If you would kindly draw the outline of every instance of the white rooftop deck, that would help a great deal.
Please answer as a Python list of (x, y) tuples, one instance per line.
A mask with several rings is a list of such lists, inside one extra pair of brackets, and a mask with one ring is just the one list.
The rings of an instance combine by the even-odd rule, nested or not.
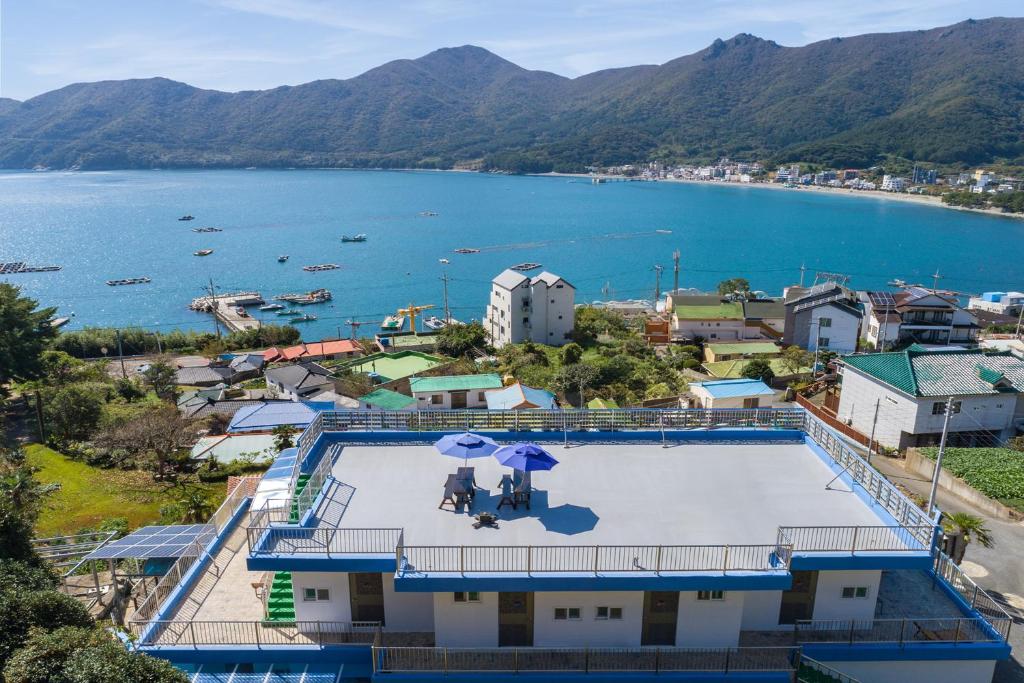
[[(432, 446), (345, 446), (333, 470), (334, 477), (354, 489), (345, 509), (321, 510), (321, 516), (344, 528), (404, 528), (404, 543), (411, 546), (444, 545), (633, 545), (774, 544), (779, 526), (880, 526), (884, 522), (840, 480), (825, 488), (834, 475), (805, 444), (777, 444), (683, 445), (610, 444), (547, 448), (560, 463), (551, 471), (532, 472), (533, 492), (531, 509), (504, 507), (497, 511), (501, 475), (512, 472), (491, 457), (470, 459), (479, 489), (471, 510), (438, 509), (447, 476), (464, 464), (462, 460), (441, 455)], [(499, 512), (499, 528), (474, 529), (472, 515), (484, 510)]]

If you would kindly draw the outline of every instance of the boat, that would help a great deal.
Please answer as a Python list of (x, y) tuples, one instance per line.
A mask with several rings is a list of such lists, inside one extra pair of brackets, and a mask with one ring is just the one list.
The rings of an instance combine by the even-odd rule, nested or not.
[(304, 266), (303, 270), (307, 272), (316, 272), (337, 269), (341, 267), (337, 264), (330, 263), (328, 264), (323, 264)]
[(317, 320), (317, 316), (312, 314), (306, 314), (299, 317), (293, 318), (290, 321), (290, 323), (301, 323), (315, 321)]
[(444, 320), (436, 316), (431, 316), (423, 320), (423, 324), (427, 329), (434, 330), (438, 330), (443, 329), (446, 325)]
[(461, 254), (472, 254), (479, 253), (480, 250), (475, 248), (459, 248), (454, 250), (454, 253)]
[(4, 275), (26, 273), (53, 272), (61, 270), (61, 266), (56, 265), (38, 266), (31, 266), (23, 262), (2, 262), (0, 265), (0, 275)]
[(213, 249), (202, 249), (193, 253), (194, 256), (207, 256), (215, 252)]
[(405, 316), (387, 316), (381, 326), (382, 330), (393, 331), (401, 330), (404, 326), (405, 320)]
[(285, 309), (287, 310), (282, 310), (277, 313), (277, 315), (282, 316), (298, 315), (302, 312), (297, 309)]
[(222, 232), (224, 231), (220, 228), (209, 226), (206, 227), (194, 228), (193, 227), (192, 231), (198, 233), (215, 233)]
[(672, 234), (672, 230), (664, 229), (658, 229), (654, 232), (661, 234)]
[(448, 264), (450, 263), (449, 259), (445, 258), (441, 258), (440, 260), (439, 258), (439, 263), (444, 264)]
[(277, 303), (272, 303), (270, 304), (266, 304), (259, 307), (259, 311), (271, 311), (280, 310), (284, 309), (284, 305)]
[(150, 283), (152, 278), (146, 277), (139, 277), (135, 278), (132, 278), (109, 280), (105, 283), (110, 286), (117, 286), (139, 284)]
[(438, 214), (437, 212), (428, 210), (423, 211), (419, 212), (418, 216), (428, 217), (437, 216)]
[(340, 238), (342, 242), (367, 242), (367, 235), (362, 233), (356, 235), (352, 236), (344, 235)]
[(285, 301), (294, 304), (305, 305), (328, 302), (332, 299), (332, 294), (329, 290), (321, 288), (322, 289), (316, 289), (306, 293), (290, 293), (278, 295), (272, 298), (279, 301)]
[(67, 316), (65, 317), (61, 317), (55, 318), (50, 321), (50, 327), (54, 328), (58, 328), (63, 326), (70, 322), (71, 317)]
[(194, 220), (194, 216), (187, 214), (176, 220), (181, 221), (189, 221)]
[(542, 267), (542, 264), (533, 262), (525, 262), (509, 267), (513, 270), (521, 272), (525, 272), (538, 269)]
[(276, 258), (279, 263), (283, 263), (288, 261), (289, 257), (288, 255), (281, 255)]

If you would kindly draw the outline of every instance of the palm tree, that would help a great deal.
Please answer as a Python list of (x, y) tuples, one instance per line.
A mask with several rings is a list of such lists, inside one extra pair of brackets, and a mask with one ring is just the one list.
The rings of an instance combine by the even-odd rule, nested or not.
[(958, 565), (963, 560), (967, 546), (973, 540), (977, 540), (983, 547), (990, 548), (994, 546), (994, 541), (982, 518), (968, 513), (960, 512), (943, 515), (943, 528), (949, 536), (962, 536), (963, 543), (954, 543), (952, 560)]
[(181, 511), (181, 522), (186, 524), (191, 523), (203, 523), (209, 518), (213, 510), (212, 506), (204, 493), (200, 490), (193, 489), (185, 492), (183, 496), (177, 501)]

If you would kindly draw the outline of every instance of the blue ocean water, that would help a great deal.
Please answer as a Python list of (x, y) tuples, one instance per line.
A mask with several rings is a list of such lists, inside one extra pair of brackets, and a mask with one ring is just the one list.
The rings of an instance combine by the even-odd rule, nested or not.
[[(213, 328), (211, 318), (186, 308), (212, 277), (218, 291), (259, 289), (264, 296), (326, 287), (335, 294), (331, 304), (309, 307), (320, 319), (303, 327), (307, 340), (347, 333), (346, 319), (378, 320), (408, 303), (442, 305), (442, 274), (447, 270), (453, 316), (465, 320), (482, 317), (491, 278), (505, 267), (535, 260), (575, 284), (579, 300), (653, 297), (656, 263), (665, 266), (662, 289), (671, 288), (672, 251), (680, 249), (682, 287), (712, 288), (728, 276), (747, 276), (754, 288), (774, 293), (798, 280), (801, 262), (809, 269), (846, 273), (856, 288), (882, 287), (892, 278), (929, 283), (936, 268), (944, 277), (941, 286), (966, 291), (1024, 288), (1024, 221), (870, 198), (706, 184), (620, 183), (593, 185), (584, 179), (505, 176), (461, 173), (312, 170), (67, 172), (0, 173), (0, 260), (62, 265), (61, 272), (1, 276), (44, 304), (74, 317), (70, 327), (140, 325), (156, 330)], [(149, 285), (108, 287), (106, 279), (151, 276)], [(338, 262), (339, 270), (306, 274), (302, 265)], [(341, 234), (367, 233), (367, 243), (342, 244)], [(223, 227), (219, 234), (195, 234), (192, 227)], [(472, 256), (452, 253), (458, 247), (481, 248)], [(215, 249), (213, 256), (194, 257), (194, 250)], [(195, 215), (194, 222), (176, 221), (183, 214)], [(291, 255), (286, 264), (275, 261), (279, 254)]]

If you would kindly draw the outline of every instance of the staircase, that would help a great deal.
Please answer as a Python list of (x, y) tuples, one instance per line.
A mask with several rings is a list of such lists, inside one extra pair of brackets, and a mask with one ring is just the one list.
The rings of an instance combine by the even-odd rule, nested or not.
[(312, 474), (300, 474), (297, 479), (294, 494), (292, 498), (289, 519), (289, 523), (298, 523), (300, 518), (299, 501), (299, 496), (305, 488)]
[(275, 573), (269, 593), (267, 605), (267, 615), (265, 622), (272, 624), (276, 622), (295, 622), (295, 607), (291, 572), (285, 571)]

